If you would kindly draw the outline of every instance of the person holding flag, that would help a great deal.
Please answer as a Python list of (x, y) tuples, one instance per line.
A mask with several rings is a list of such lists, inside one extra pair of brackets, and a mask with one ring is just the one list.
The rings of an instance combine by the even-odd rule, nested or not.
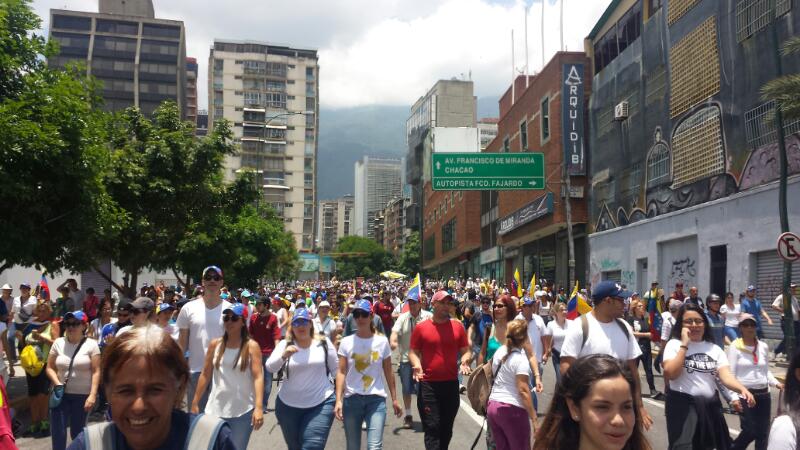
[(521, 283), (521, 279), (520, 274), (518, 269), (515, 269), (514, 278), (512, 282), (512, 289), (510, 294), (515, 296), (520, 299), (523, 297), (523, 291)]
[(567, 306), (566, 316), (567, 320), (574, 320), (580, 316), (589, 312), (592, 311), (592, 307), (588, 304), (579, 292), (579, 283), (577, 280), (575, 286), (570, 296)]

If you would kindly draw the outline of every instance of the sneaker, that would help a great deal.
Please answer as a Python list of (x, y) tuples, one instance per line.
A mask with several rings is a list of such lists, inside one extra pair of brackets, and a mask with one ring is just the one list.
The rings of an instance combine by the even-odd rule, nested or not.
[(411, 415), (408, 415), (404, 417), (404, 422), (403, 427), (406, 429), (412, 429), (413, 427), (413, 419)]
[(651, 399), (660, 401), (664, 401), (665, 399), (666, 398), (664, 393), (656, 391), (651, 394)]
[(462, 385), (461, 384), (459, 388), (459, 392), (460, 394), (464, 394), (468, 391), (467, 390), (466, 386)]

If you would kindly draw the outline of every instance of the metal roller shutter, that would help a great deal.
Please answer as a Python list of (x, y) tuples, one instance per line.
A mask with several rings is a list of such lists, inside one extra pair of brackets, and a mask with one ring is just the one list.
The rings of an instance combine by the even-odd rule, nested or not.
[[(92, 270), (81, 273), (81, 276), (79, 288), (84, 291), (86, 288), (91, 287), (95, 289), (95, 295), (102, 299), (104, 290), (111, 287), (110, 283), (105, 279), (96, 271), (93, 268)], [(97, 267), (110, 277), (111, 269), (111, 260), (107, 259), (98, 263)]]
[[(782, 331), (780, 325), (780, 317), (778, 313), (771, 308), (771, 304), (781, 292), (783, 277), (783, 260), (778, 256), (777, 251), (773, 250), (756, 253), (757, 268), (756, 269), (756, 286), (758, 290), (757, 296), (761, 301), (764, 308), (768, 313), (772, 319), (775, 325), (771, 326), (765, 325), (764, 328), (765, 337), (772, 339), (782, 339)], [(792, 264), (792, 280), (800, 280), (800, 264)]]

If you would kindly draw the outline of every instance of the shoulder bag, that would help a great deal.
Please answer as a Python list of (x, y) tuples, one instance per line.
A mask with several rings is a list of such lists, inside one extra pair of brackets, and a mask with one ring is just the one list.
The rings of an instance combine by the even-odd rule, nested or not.
[[(62, 401), (66, 386), (69, 380), (69, 375), (73, 366), (75, 357), (86, 340), (84, 336), (78, 345), (71, 358), (67, 372), (65, 374), (65, 379), (63, 384), (57, 386), (53, 386), (50, 393), (49, 400), (49, 408), (54, 409), (58, 407)], [(65, 343), (67, 342), (65, 337)]]

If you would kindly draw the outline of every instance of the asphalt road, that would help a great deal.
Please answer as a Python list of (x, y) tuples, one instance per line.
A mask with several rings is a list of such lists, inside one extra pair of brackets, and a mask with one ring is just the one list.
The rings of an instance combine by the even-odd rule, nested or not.
[[(387, 417), (384, 433), (384, 448), (395, 450), (417, 450), (424, 447), (422, 430), (415, 404), (415, 398), (412, 397), (412, 409), (414, 416), (414, 428), (410, 430), (402, 428), (402, 420), (393, 416)], [(455, 449), (469, 449), (479, 430), (483, 419), (471, 410), (465, 395), (461, 395), (461, 408), (456, 418), (453, 437), (450, 448)], [(251, 435), (249, 449), (268, 448), (278, 450), (286, 449), (282, 436), (274, 415), (271, 411), (265, 418), (265, 425)], [(653, 448), (666, 448), (667, 441), (663, 402), (644, 398), (645, 406), (654, 421), (654, 425), (646, 434)], [(548, 364), (543, 371), (544, 392), (539, 396), (539, 413), (541, 417), (545, 415), (549, 406), (554, 388), (554, 374), (552, 364)], [(342, 423), (335, 420), (331, 430), (326, 448), (331, 449), (345, 449), (345, 437)], [(20, 449), (43, 450), (51, 448), (50, 438), (39, 439), (21, 438), (16, 441)], [(725, 414), (733, 439), (739, 434), (739, 416)], [(659, 390), (663, 392), (663, 379), (656, 373), (656, 385)], [(773, 417), (777, 406), (777, 392), (773, 392), (772, 398), (773, 406)], [(775, 375), (783, 375), (785, 370), (773, 366), (772, 370)], [(274, 406), (275, 395), (274, 391), (269, 404), (270, 411)], [(482, 437), (477, 449), (486, 448)], [(366, 434), (362, 438), (362, 448), (365, 448)], [(644, 390), (648, 392), (642, 371), (642, 381), (645, 385)], [(387, 411), (391, 411), (391, 406), (387, 405)], [(397, 381), (398, 389), (401, 384)]]

